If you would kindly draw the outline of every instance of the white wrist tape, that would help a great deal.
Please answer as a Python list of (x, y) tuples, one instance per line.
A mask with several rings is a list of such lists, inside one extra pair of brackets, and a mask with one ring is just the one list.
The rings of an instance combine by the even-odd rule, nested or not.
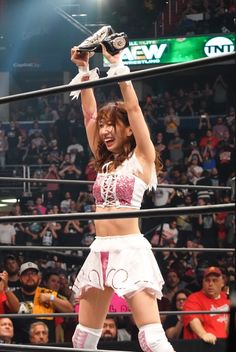
[[(129, 67), (124, 65), (122, 61), (120, 61), (114, 64), (110, 64), (110, 68), (107, 72), (107, 76), (110, 77), (116, 76), (118, 75), (122, 75), (130, 73), (130, 69)], [(126, 84), (131, 84), (131, 81), (126, 81)]]
[[(87, 66), (79, 66), (78, 68), (79, 72), (71, 81), (69, 84), (70, 85), (78, 84), (85, 80), (83, 80), (82, 79), (86, 77), (87, 77), (87, 80), (91, 81), (99, 79), (99, 69), (97, 68), (92, 69), (94, 70), (89, 70), (89, 67)], [(74, 99), (78, 99), (80, 94), (80, 90), (76, 90), (78, 91), (71, 91), (70, 96), (72, 96), (72, 100)]]

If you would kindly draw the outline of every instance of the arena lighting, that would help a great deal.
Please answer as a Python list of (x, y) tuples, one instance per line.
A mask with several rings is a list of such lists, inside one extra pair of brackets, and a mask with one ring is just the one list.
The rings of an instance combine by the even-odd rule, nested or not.
[(9, 205), (2, 203), (0, 203), (0, 208), (7, 207)]
[(82, 14), (73, 14), (70, 16), (75, 17), (85, 17), (88, 15), (84, 13), (80, 13)]
[[(2, 199), (1, 201), (2, 203), (13, 204), (17, 202), (17, 199), (15, 198), (12, 198), (8, 199)], [(0, 205), (1, 207), (1, 203)]]

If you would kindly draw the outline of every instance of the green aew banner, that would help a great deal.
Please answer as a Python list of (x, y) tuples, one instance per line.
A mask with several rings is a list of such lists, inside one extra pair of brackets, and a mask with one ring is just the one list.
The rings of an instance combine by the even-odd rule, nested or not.
[(170, 38), (164, 38), (152, 40), (133, 40), (129, 42), (129, 47), (123, 50), (122, 61), (127, 65), (141, 65), (164, 64), (169, 64), (190, 61), (206, 57), (212, 57), (217, 55), (230, 53), (235, 51), (235, 34), (222, 34), (216, 35), (209, 35), (188, 37)]

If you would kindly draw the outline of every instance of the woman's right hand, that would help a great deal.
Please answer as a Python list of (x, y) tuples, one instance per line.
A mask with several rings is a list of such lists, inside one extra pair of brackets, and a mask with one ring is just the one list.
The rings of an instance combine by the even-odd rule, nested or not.
[(77, 65), (78, 66), (88, 66), (89, 60), (89, 53), (87, 52), (78, 52), (78, 48), (79, 47), (75, 46), (71, 49), (71, 61)]

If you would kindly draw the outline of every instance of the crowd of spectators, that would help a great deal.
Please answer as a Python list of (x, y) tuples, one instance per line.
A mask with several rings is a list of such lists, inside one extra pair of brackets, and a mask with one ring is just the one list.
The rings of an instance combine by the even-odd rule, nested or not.
[(183, 35), (186, 34), (198, 34), (221, 33), (227, 33), (234, 32), (236, 27), (236, 0), (191, 0), (185, 2), (185, 6), (183, 9), (181, 17), (178, 24), (174, 28), (174, 33)]

